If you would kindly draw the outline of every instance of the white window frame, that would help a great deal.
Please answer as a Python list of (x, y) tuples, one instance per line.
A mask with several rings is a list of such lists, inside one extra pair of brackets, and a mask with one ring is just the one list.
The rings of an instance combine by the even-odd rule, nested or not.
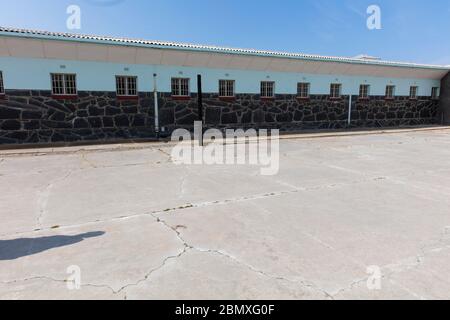
[(271, 81), (261, 81), (261, 83), (260, 94), (261, 98), (274, 98), (275, 96), (275, 82)]
[(5, 91), (3, 79), (3, 73), (4, 72), (0, 71), (0, 95), (4, 95), (5, 93)]
[(338, 83), (332, 83), (330, 86), (330, 98), (334, 99), (338, 99), (342, 97), (342, 84)]
[(297, 83), (297, 95), (299, 98), (303, 98), (303, 99), (311, 97), (310, 96), (310, 83), (304, 82), (301, 82)]
[[(138, 77), (136, 76), (131, 76), (117, 75), (116, 78), (116, 96), (121, 97), (137, 97), (138, 95)], [(120, 80), (124, 81), (124, 87), (120, 89), (119, 81), (122, 81)], [(133, 90), (133, 86), (131, 85), (131, 81), (134, 81), (134, 93)], [(123, 91), (123, 93), (121, 92), (119, 91)]]
[(370, 85), (368, 84), (362, 84), (360, 85), (359, 94), (359, 99), (368, 99), (370, 95)]
[(219, 80), (219, 97), (224, 98), (234, 98), (235, 96), (235, 80), (221, 79), (223, 80)]
[(385, 95), (385, 99), (394, 99), (395, 97), (396, 86), (394, 85), (387, 85), (386, 88)]
[(419, 87), (417, 86), (411, 86), (410, 88), (410, 92), (409, 99), (412, 100), (416, 100), (418, 99), (418, 95)]
[[(52, 95), (57, 96), (77, 96), (78, 93), (77, 88), (77, 78), (76, 74), (68, 73), (51, 73), (50, 78), (51, 76), (51, 81)], [(68, 81), (67, 77), (73, 77), (73, 79), (70, 79), (70, 83), (73, 84), (72, 90), (69, 90)], [(60, 82), (58, 81), (62, 81), (62, 86), (60, 86), (56, 87), (57, 82)], [(57, 92), (56, 88), (60, 89), (61, 92)], [(61, 78), (57, 80), (56, 77), (61, 77)]]
[(440, 97), (440, 87), (432, 87), (431, 98), (434, 100), (438, 100)]
[(175, 77), (171, 79), (171, 88), (172, 96), (177, 97), (190, 97), (191, 94), (190, 89), (190, 79), (188, 78), (175, 78)]

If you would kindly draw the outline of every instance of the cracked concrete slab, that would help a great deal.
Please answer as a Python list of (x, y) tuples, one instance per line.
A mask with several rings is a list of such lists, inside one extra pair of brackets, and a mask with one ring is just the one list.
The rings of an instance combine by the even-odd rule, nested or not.
[[(146, 165), (133, 167), (105, 168), (88, 169), (78, 172), (64, 179), (57, 181), (53, 187), (46, 203), (46, 213), (42, 220), (43, 225), (50, 226), (57, 224), (63, 224), (68, 225), (83, 221), (84, 222), (162, 211), (178, 208), (197, 203), (201, 204), (210, 200), (224, 200), (235, 197), (287, 189), (274, 183), (259, 184), (260, 179), (256, 174), (252, 176), (247, 169), (236, 170), (236, 175), (243, 175), (247, 177), (243, 183), (230, 189), (229, 185), (233, 183), (233, 175), (214, 168), (202, 168), (202, 173), (195, 172), (195, 169), (181, 166), (160, 167), (156, 168)], [(92, 207), (92, 203), (96, 203), (96, 207)], [(187, 184), (190, 188), (184, 188)]]
[[(171, 145), (154, 144), (78, 147), (60, 149), (0, 151), (0, 299), (321, 299), (450, 299), (450, 247), (450, 185), (449, 181), (450, 130), (438, 130), (395, 133), (282, 140), (280, 146), (280, 173), (274, 176), (261, 176), (258, 166), (176, 166), (170, 160)], [(67, 290), (68, 266), (79, 266), (81, 271), (81, 290)], [(368, 289), (369, 266), (379, 266), (381, 274), (381, 290)]]
[(422, 249), (421, 253), (414, 257), (397, 262), (396, 264), (384, 266), (382, 269), (382, 276), (381, 287), (376, 290), (367, 290), (367, 279), (341, 290), (338, 294), (334, 295), (334, 299), (372, 299), (376, 300), (385, 299), (431, 300), (433, 299), (442, 300), (448, 300), (450, 280), (448, 276), (450, 273), (450, 264), (448, 263), (450, 246), (450, 241), (447, 245), (426, 249)]
[[(134, 287), (130, 287), (127, 291), (127, 299), (192, 299), (192, 297), (200, 299), (253, 299), (327, 299), (326, 295), (302, 283), (289, 281), (285, 279), (276, 278), (259, 273), (238, 262), (223, 255), (207, 252), (202, 252), (195, 250), (190, 250), (179, 259), (169, 262), (166, 267), (153, 274), (152, 278)], [(182, 282), (184, 287), (179, 287)]]
[(114, 294), (110, 289), (101, 287), (87, 286), (84, 287), (80, 290), (69, 290), (65, 282), (57, 281), (50, 279), (42, 279), (38, 278), (15, 282), (10, 284), (4, 284), (0, 283), (0, 300), (84, 300), (88, 297), (89, 299), (108, 300), (122, 300), (125, 298), (124, 294)]
[(152, 216), (143, 216), (130, 219), (125, 218), (107, 222), (89, 224), (7, 237), (0, 240), (0, 283), (20, 282), (24, 279), (42, 277), (59, 281), (67, 280), (70, 275), (67, 271), (70, 266), (79, 266), (81, 273), (81, 284), (89, 287), (94, 286), (109, 288), (113, 292), (119, 293), (128, 285), (137, 283), (143, 279), (150, 270), (160, 267), (168, 257), (173, 256), (184, 250), (184, 246), (173, 233), (169, 231)]

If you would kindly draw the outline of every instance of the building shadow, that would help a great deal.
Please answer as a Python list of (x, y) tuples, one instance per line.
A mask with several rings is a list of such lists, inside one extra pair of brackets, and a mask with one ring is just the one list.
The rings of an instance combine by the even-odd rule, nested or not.
[(13, 260), (23, 257), (34, 255), (49, 250), (75, 244), (89, 238), (100, 237), (106, 233), (102, 231), (95, 232), (91, 232), (72, 236), (54, 236), (35, 238), (22, 238), (10, 240), (0, 240), (0, 261)]

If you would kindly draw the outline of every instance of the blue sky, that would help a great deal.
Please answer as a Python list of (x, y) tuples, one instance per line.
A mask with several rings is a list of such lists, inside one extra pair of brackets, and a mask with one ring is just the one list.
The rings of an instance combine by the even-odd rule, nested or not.
[[(80, 5), (82, 12), (82, 29), (74, 32), (89, 34), (119, 36), (157, 40), (164, 40), (237, 47), (344, 56), (354, 56), (358, 54), (368, 54), (391, 60), (408, 61), (423, 63), (450, 64), (450, 0), (280, 0), (276, 1), (260, 0), (77, 0), (0, 0), (0, 25), (4, 26), (40, 29), (54, 31), (71, 31), (66, 29), (66, 8), (72, 4)], [(366, 25), (367, 7), (372, 4), (378, 4), (381, 9), (382, 29), (369, 31)]]

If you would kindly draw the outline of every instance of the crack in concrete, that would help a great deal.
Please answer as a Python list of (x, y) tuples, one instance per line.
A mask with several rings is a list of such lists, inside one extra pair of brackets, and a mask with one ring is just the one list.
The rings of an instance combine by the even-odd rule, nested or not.
[[(127, 284), (123, 286), (118, 290), (116, 290), (109, 285), (101, 284), (82, 284), (81, 287), (86, 287), (107, 288), (115, 295), (122, 293), (124, 294), (124, 299), (127, 299), (127, 295), (126, 290), (132, 287), (134, 287), (150, 279), (154, 273), (164, 268), (170, 260), (175, 260), (183, 256), (191, 250), (193, 250), (204, 253), (219, 255), (227, 258), (240, 265), (244, 266), (248, 269), (265, 277), (270, 279), (298, 284), (303, 287), (320, 292), (325, 297), (329, 299), (333, 299), (333, 296), (328, 293), (311, 282), (304, 280), (293, 280), (283, 276), (271, 275), (250, 265), (239, 260), (231, 255), (218, 250), (196, 248), (188, 243), (181, 235), (177, 228), (171, 226), (164, 220), (157, 216), (152, 214), (156, 221), (156, 222), (161, 224), (168, 230), (176, 234), (178, 240), (183, 246), (183, 250), (177, 254), (165, 258), (161, 264), (151, 270), (141, 279), (133, 283)], [(1, 283), (7, 285), (15, 283), (36, 280), (46, 280), (65, 283), (68, 281), (56, 279), (46, 276), (37, 276), (34, 277), (6, 282)]]
[[(331, 245), (310, 233), (304, 231), (300, 231), (300, 233), (315, 242), (326, 248), (336, 252), (345, 258), (351, 261), (357, 265), (362, 267), (366, 267), (366, 265), (362, 262), (352, 257), (347, 255), (340, 250), (335, 248)], [(258, 203), (253, 203), (254, 206), (260, 210), (264, 211), (271, 214), (271, 212), (266, 209), (265, 208), (258, 205)]]
[[(80, 151), (92, 153), (93, 152), (110, 152), (139, 150), (161, 148), (167, 148), (175, 145), (178, 142), (166, 141), (155, 141), (151, 142), (117, 143), (116, 144), (99, 146), (97, 145), (81, 147), (71, 146), (56, 148), (50, 146), (40, 148), (41, 151), (30, 151), (4, 150), (0, 150), (0, 156), (5, 157), (23, 157), (27, 156), (31, 157), (38, 156), (74, 154), (79, 153)], [(373, 130), (349, 132), (311, 133), (281, 135), (279, 138), (287, 143), (291, 142), (295, 142), (299, 140), (311, 144), (317, 139), (330, 140), (329, 138), (349, 138), (362, 136), (379, 135), (400, 135), (405, 138), (409, 138), (408, 133), (422, 134), (433, 131), (436, 135), (440, 134), (445, 135), (449, 129), (448, 127), (432, 127), (428, 128), (418, 128), (391, 130)], [(389, 144), (397, 144), (395, 141)], [(445, 140), (441, 142), (448, 143)]]
[[(370, 181), (376, 181), (385, 178), (373, 178), (355, 181), (349, 183), (335, 184), (305, 188), (299, 188), (294, 190), (263, 194), (217, 201), (205, 202), (187, 206), (161, 211), (118, 218), (105, 220), (103, 221), (108, 221), (146, 215), (150, 215), (154, 217), (158, 223), (162, 223), (167, 228), (176, 234), (178, 239), (184, 246), (183, 250), (176, 255), (165, 258), (161, 265), (149, 271), (144, 278), (135, 283), (126, 285), (117, 290), (107, 285), (101, 285), (87, 284), (82, 286), (88, 286), (106, 288), (110, 289), (114, 294), (118, 294), (132, 286), (136, 286), (150, 278), (152, 274), (165, 267), (168, 261), (179, 258), (190, 250), (195, 250), (199, 252), (220, 255), (248, 268), (250, 270), (271, 279), (300, 284), (301, 286), (310, 288), (319, 291), (327, 298), (332, 299), (336, 296), (346, 291), (352, 290), (355, 286), (369, 279), (369, 277), (355, 280), (348, 286), (333, 293), (329, 293), (325, 290), (305, 280), (294, 280), (281, 276), (271, 275), (239, 260), (231, 255), (217, 250), (196, 248), (190, 245), (182, 238), (181, 234), (177, 229), (172, 227), (162, 219), (155, 215), (182, 209), (196, 207), (203, 207), (211, 205), (225, 204), (243, 201), (255, 200), (270, 197), (277, 196), (311, 190), (316, 190), (326, 188), (331, 188)], [(382, 276), (384, 279), (392, 280), (389, 278), (394, 274), (406, 271), (419, 266), (423, 261), (427, 253), (424, 248), (421, 248), (422, 253), (415, 257), (415, 262), (407, 264), (403, 262), (382, 267), (382, 269), (387, 269), (392, 271)], [(44, 199), (48, 199), (51, 189), (55, 184), (68, 178), (73, 173), (70, 170), (64, 177), (56, 179), (47, 186), (42, 194)], [(64, 280), (53, 279), (49, 277), (35, 277), (11, 282), (1, 282), (4, 284), (8, 284), (20, 281), (28, 281), (36, 279), (45, 279), (54, 281), (65, 282)], [(42, 226), (42, 219), (45, 212), (46, 201), (41, 201), (41, 213), (38, 219), (39, 226)], [(443, 237), (448, 234), (447, 228), (438, 242), (443, 242)], [(450, 248), (446, 246), (439, 248), (434, 248), (431, 250), (442, 250)], [(409, 257), (408, 261), (412, 261)], [(84, 223), (79, 226), (87, 224)]]
[(83, 150), (80, 155), (82, 163), (84, 163), (88, 165), (88, 167), (95, 169), (97, 169), (98, 168), (96, 164), (91, 161), (87, 159), (87, 155)]
[[(107, 169), (124, 168), (133, 167), (144, 166), (148, 165), (153, 166), (161, 165), (162, 163), (161, 161), (149, 162), (149, 161), (134, 163), (128, 163), (113, 165), (100, 165), (95, 163), (91, 160), (88, 159), (88, 154), (85, 152), (81, 152), (80, 156), (81, 158), (82, 163), (86, 163), (88, 166), (87, 170), (88, 169)], [(87, 168), (78, 168), (81, 170), (85, 170)]]
[(54, 185), (65, 180), (72, 174), (74, 170), (70, 170), (67, 174), (62, 177), (56, 179), (49, 183), (44, 189), (44, 190), (39, 192), (38, 200), (37, 201), (39, 209), (39, 213), (37, 219), (37, 228), (35, 231), (41, 230), (43, 226), (42, 222), (43, 218), (46, 213), (47, 206), (51, 191)]
[[(104, 288), (110, 290), (112, 294), (116, 295), (120, 294), (128, 288), (131, 287), (136, 286), (145, 281), (149, 279), (154, 272), (156, 272), (161, 269), (166, 265), (168, 261), (179, 258), (189, 251), (190, 249), (189, 247), (185, 246), (181, 252), (176, 255), (166, 257), (163, 261), (158, 267), (154, 268), (147, 273), (144, 277), (136, 282), (129, 284), (123, 286), (116, 290), (111, 286), (106, 284), (93, 284), (87, 283), (85, 284), (81, 283), (80, 287), (85, 287)], [(62, 283), (68, 283), (67, 279), (62, 280), (54, 278), (47, 276), (34, 276), (29, 278), (7, 281), (1, 281), (0, 283), (4, 285), (9, 285), (21, 282), (26, 282), (36, 280), (44, 280)], [(127, 296), (125, 292), (124, 292), (124, 300)]]
[(0, 156), (5, 157), (36, 157), (43, 156), (66, 155), (72, 155), (82, 153), (105, 153), (112, 152), (135, 151), (144, 150), (148, 149), (153, 150), (159, 148), (167, 147), (168, 143), (163, 143), (159, 143), (143, 144), (144, 145), (139, 144), (119, 145), (111, 146), (105, 145), (95, 146), (90, 148), (66, 147), (70, 150), (63, 150), (64, 147), (60, 148), (41, 148), (40, 151), (32, 151), (26, 150), (18, 151), (14, 150), (10, 151), (6, 150), (4, 151), (0, 150)]
[[(33, 276), (31, 277), (22, 279), (18, 279), (9, 281), (1, 281), (0, 283), (4, 285), (10, 285), (23, 282), (28, 282), (36, 280), (41, 280), (54, 282), (67, 284), (69, 280), (65, 279), (58, 279), (47, 276)], [(107, 285), (99, 285), (86, 283), (86, 284), (81, 283), (80, 286), (81, 288), (86, 287), (90, 287), (107, 289), (111, 291), (114, 295), (116, 293), (115, 292), (113, 288)]]
[(300, 285), (301, 287), (305, 287), (315, 291), (317, 291), (324, 295), (327, 298), (333, 300), (333, 297), (325, 290), (320, 288), (313, 283), (304, 279), (300, 280), (296, 280), (290, 279), (286, 277), (277, 275), (272, 275), (256, 268), (251, 265), (241, 261), (233, 256), (219, 250), (207, 249), (202, 249), (194, 247), (192, 249), (202, 253), (207, 253), (212, 254), (219, 255), (231, 260), (236, 263), (245, 267), (251, 271), (260, 274), (260, 275), (273, 280), (283, 281), (292, 283)]
[[(176, 259), (180, 257), (186, 253), (190, 250), (194, 250), (203, 253), (213, 254), (222, 256), (227, 258), (240, 265), (244, 266), (248, 269), (265, 277), (270, 279), (289, 282), (299, 284), (304, 287), (317, 291), (321, 292), (324, 296), (330, 299), (334, 298), (324, 290), (320, 288), (311, 282), (307, 282), (305, 279), (299, 280), (295, 280), (289, 279), (283, 276), (271, 275), (248, 264), (241, 261), (235, 257), (222, 251), (210, 249), (206, 249), (198, 248), (188, 243), (182, 236), (180, 232), (177, 227), (173, 227), (166, 222), (166, 221), (155, 215), (151, 215), (156, 219), (157, 222), (162, 224), (169, 230), (175, 233), (179, 241), (184, 245), (184, 249), (181, 253), (176, 256), (170, 257), (164, 260), (163, 264), (159, 267), (154, 269), (147, 274), (144, 279), (140, 280), (135, 286), (149, 279), (152, 274), (165, 266), (167, 261), (171, 259)], [(133, 285), (129, 285), (122, 288), (119, 292), (125, 289)]]
[[(359, 180), (347, 183), (340, 183), (303, 188), (299, 188), (291, 190), (281, 191), (269, 193), (265, 193), (233, 198), (222, 200), (200, 202), (191, 204), (191, 203), (184, 204), (177, 207), (163, 209), (161, 210), (155, 210), (151, 212), (137, 213), (124, 216), (113, 217), (111, 218), (86, 221), (78, 224), (60, 225), (58, 229), (62, 229), (75, 227), (79, 227), (91, 224), (118, 221), (125, 219), (135, 218), (157, 214), (166, 214), (175, 211), (196, 208), (201, 208), (216, 205), (225, 205), (233, 203), (237, 203), (276, 197), (303, 192), (332, 188), (344, 187), (349, 185), (363, 183), (371, 181), (376, 181), (385, 180), (383, 176), (374, 178)], [(8, 237), (32, 233), (40, 231), (51, 231), (52, 227), (44, 228), (42, 225), (38, 224), (38, 228), (31, 231), (23, 231), (10, 234), (1, 234), (0, 237)], [(58, 179), (47, 186), (46, 189), (59, 182), (69, 177), (75, 170), (71, 170), (67, 176)], [(46, 213), (41, 211), (43, 206), (45, 210), (46, 203), (43, 200), (48, 199), (48, 195), (44, 195), (42, 202), (40, 218), (37, 220), (41, 222), (42, 216)]]
[[(307, 283), (306, 280), (296, 280), (281, 276), (272, 275), (258, 269), (253, 266), (242, 261), (225, 252), (217, 250), (196, 248), (188, 244), (183, 238), (177, 227), (172, 227), (165, 221), (157, 216), (168, 212), (190, 208), (194, 208), (220, 204), (226, 204), (238, 202), (255, 200), (286, 195), (306, 191), (340, 187), (355, 184), (386, 179), (385, 177), (380, 177), (354, 181), (347, 183), (339, 183), (302, 188), (280, 181), (274, 181), (293, 189), (285, 191), (262, 194), (251, 195), (246, 197), (239, 197), (223, 200), (203, 202), (192, 205), (164, 210), (155, 211), (151, 213), (136, 214), (123, 217), (86, 222), (76, 226), (83, 226), (90, 223), (106, 222), (141, 216), (150, 215), (154, 217), (158, 223), (164, 224), (171, 232), (175, 232), (178, 238), (184, 247), (182, 251), (176, 255), (166, 257), (161, 264), (148, 272), (145, 277), (136, 283), (128, 284), (116, 290), (107, 285), (102, 285), (86, 284), (81, 286), (87, 286), (103, 288), (107, 288), (116, 294), (124, 292), (126, 297), (126, 289), (146, 281), (156, 272), (163, 268), (172, 260), (176, 260), (185, 254), (192, 250), (207, 254), (213, 254), (225, 257), (240, 265), (244, 266), (250, 270), (263, 276), (276, 280), (293, 282), (319, 291), (332, 300), (335, 295), (352, 289), (356, 286), (369, 279), (369, 277), (353, 280), (350, 285), (331, 294), (311, 283)], [(438, 248), (428, 245), (420, 247), (420, 253), (416, 256), (401, 260), (394, 264), (385, 265), (382, 269), (389, 271), (382, 278), (395, 284), (395, 281), (391, 279), (393, 275), (411, 270), (422, 265), (431, 252), (440, 252), (450, 249), (450, 245), (444, 245), (448, 232), (447, 229), (437, 242), (443, 244)], [(54, 184), (59, 182), (60, 178), (46, 186), (41, 196), (42, 205), (38, 221), (38, 225), (42, 226), (42, 220), (46, 212), (47, 202)], [(43, 276), (7, 282), (0, 282), (3, 284), (10, 284), (22, 281), (29, 281), (37, 279), (62, 282), (66, 281)], [(407, 288), (402, 288), (419, 298), (424, 298), (419, 295), (411, 291)], [(166, 151), (159, 149), (157, 150), (170, 157)], [(71, 175), (71, 171), (67, 176), (62, 178), (61, 181), (67, 178)], [(4, 162), (5, 159), (0, 159), (0, 164)], [(93, 165), (91, 166), (94, 168), (103, 168)], [(75, 226), (76, 225), (65, 226), (67, 228)], [(85, 157), (83, 151), (81, 157)], [(324, 245), (328, 246), (325, 242)], [(50, 228), (44, 230), (50, 230)]]
[(172, 155), (165, 151), (161, 148), (157, 148), (156, 150), (161, 153), (168, 158), (166, 160), (165, 164), (166, 163), (172, 163)]
[[(382, 270), (382, 275), (381, 279), (383, 279), (391, 282), (399, 287), (417, 298), (424, 299), (422, 296), (399, 284), (392, 280), (391, 276), (405, 272), (420, 267), (425, 261), (427, 256), (431, 253), (435, 253), (450, 249), (450, 245), (446, 245), (441, 247), (436, 247), (431, 244), (429, 244), (419, 248), (420, 253), (414, 257), (410, 257), (403, 259), (396, 263), (386, 265), (379, 268)], [(345, 292), (350, 291), (356, 286), (360, 284), (369, 280), (371, 276), (366, 277), (361, 279), (357, 279), (352, 282), (348, 287), (342, 288), (331, 294), (334, 297)], [(441, 243), (445, 240), (442, 239), (448, 234), (446, 228), (445, 230), (440, 238), (434, 243)]]
[(396, 286), (401, 289), (405, 291), (409, 294), (416, 298), (416, 299), (421, 300), (427, 300), (426, 298), (414, 292), (408, 288), (393, 280), (389, 278), (387, 279), (392, 285)]
[(330, 293), (334, 300), (340, 294), (344, 293), (345, 292), (353, 290), (353, 288), (362, 283), (368, 281), (369, 277), (365, 277), (367, 278), (356, 279), (351, 282), (348, 286), (339, 289), (334, 292)]
[(167, 229), (173, 232), (175, 232), (176, 235), (178, 240), (183, 244), (185, 248), (192, 248), (190, 249), (194, 248), (188, 244), (182, 237), (181, 234), (176, 227), (173, 227), (169, 225), (166, 221), (157, 216), (153, 214), (150, 215), (156, 220), (156, 222), (161, 224), (165, 226), (166, 228)]
[(347, 255), (340, 250), (335, 248), (331, 245), (325, 242), (319, 238), (307, 232), (301, 230), (301, 234), (305, 235), (307, 237), (315, 242), (316, 242), (324, 247), (336, 252), (337, 253), (343, 257), (349, 260), (355, 264), (361, 267), (366, 267), (366, 266), (363, 262), (353, 258), (353, 257)]
[(181, 257), (185, 254), (190, 250), (190, 248), (185, 246), (182, 251), (178, 254), (173, 256), (170, 256), (164, 259), (161, 265), (151, 270), (141, 279), (134, 283), (125, 285), (118, 290), (113, 293), (118, 294), (124, 292), (125, 296), (127, 296), (126, 290), (131, 287), (133, 287), (137, 286), (146, 281), (156, 272), (164, 268), (168, 262), (168, 261), (173, 260), (175, 260)]
[(180, 209), (193, 208), (197, 208), (206, 207), (212, 205), (224, 205), (232, 203), (244, 202), (248, 201), (257, 200), (273, 197), (279, 197), (281, 196), (303, 192), (319, 190), (331, 188), (336, 188), (373, 181), (385, 180), (385, 177), (375, 177), (369, 179), (357, 180), (347, 183), (338, 183), (326, 185), (317, 186), (313, 187), (297, 188), (291, 190), (281, 191), (274, 192), (270, 193), (257, 194), (248, 196), (238, 197), (222, 200), (200, 202), (198, 203), (190, 204), (186, 207), (179, 208), (167, 209), (161, 212), (152, 212), (155, 213), (165, 213), (176, 210)]
[(356, 174), (362, 176), (367, 177), (371, 174), (366, 173), (356, 170), (348, 168), (347, 168), (340, 166), (329, 164), (323, 164), (326, 166), (331, 169), (333, 169), (347, 173)]
[(187, 180), (190, 174), (190, 169), (186, 168), (184, 175), (181, 178), (181, 180), (178, 195), (178, 199), (182, 199), (186, 193), (186, 186)]
[[(157, 223), (161, 223), (170, 231), (175, 233), (178, 239), (184, 246), (183, 250), (177, 254), (165, 258), (161, 264), (151, 270), (141, 279), (136, 282), (122, 286), (119, 290), (116, 290), (109, 285), (103, 284), (81, 284), (81, 287), (87, 287), (104, 288), (109, 290), (115, 295), (123, 293), (126, 300), (127, 296), (126, 290), (136, 286), (150, 279), (154, 273), (164, 268), (170, 260), (175, 260), (183, 256), (191, 250), (193, 250), (203, 253), (218, 255), (226, 258), (236, 263), (245, 267), (251, 271), (256, 273), (269, 279), (297, 284), (303, 287), (319, 292), (328, 299), (335, 300), (338, 295), (351, 290), (358, 285), (364, 282), (367, 282), (370, 276), (355, 280), (346, 287), (333, 292), (329, 292), (306, 279), (298, 280), (291, 279), (285, 276), (273, 275), (258, 269), (251, 265), (241, 261), (235, 257), (229, 254), (219, 250), (198, 248), (189, 244), (181, 235), (177, 228), (171, 226), (159, 217), (153, 216)], [(408, 293), (419, 299), (425, 300), (425, 298), (391, 279), (391, 276), (417, 267), (422, 264), (426, 255), (430, 252), (434, 252), (434, 249), (428, 252), (424, 252), (415, 257), (417, 262), (404, 266), (405, 262), (401, 262), (394, 265), (386, 265), (380, 269), (391, 268), (392, 272), (382, 275), (382, 279), (387, 280), (393, 284), (404, 290)], [(1, 281), (0, 283), (4, 285), (8, 285), (16, 283), (37, 280), (45, 280), (63, 283), (67, 283), (67, 280), (56, 279), (46, 276), (34, 276), (29, 278), (7, 281)], [(446, 247), (437, 249), (450, 249), (450, 245)], [(403, 261), (411, 261), (411, 258), (402, 260)], [(403, 266), (403, 269), (397, 267)]]
[(125, 300), (127, 299), (126, 289), (137, 286), (142, 283), (146, 281), (156, 272), (160, 270), (165, 267), (167, 263), (171, 260), (175, 260), (181, 257), (193, 248), (187, 244), (181, 236), (177, 229), (172, 227), (158, 217), (152, 215), (156, 222), (161, 224), (167, 229), (171, 232), (175, 232), (180, 243), (181, 242), (183, 246), (183, 250), (178, 253), (178, 254), (166, 257), (160, 265), (152, 269), (146, 273), (144, 277), (136, 282), (122, 286), (119, 290), (113, 290), (114, 294), (118, 294), (124, 292)]
[(162, 149), (163, 148), (157, 148), (158, 151), (165, 155), (170, 159), (172, 158), (171, 154), (170, 154)]
[[(415, 175), (403, 175), (405, 176), (397, 177), (398, 178), (389, 177), (388, 180), (395, 184), (405, 186), (409, 188), (411, 188), (422, 191), (423, 192), (419, 193), (420, 197), (427, 200), (435, 202), (440, 202), (443, 200), (435, 198), (431, 195), (426, 197), (426, 193), (431, 193), (434, 195), (438, 195), (442, 196), (443, 195), (448, 196), (449, 192), (440, 188), (432, 188), (424, 186), (420, 186), (407, 180), (403, 180), (403, 179), (414, 176)], [(441, 171), (435, 171), (435, 173), (445, 171), (443, 170)]]
[[(240, 265), (244, 266), (248, 269), (265, 277), (274, 280), (290, 282), (319, 292), (329, 299), (335, 299), (338, 295), (351, 290), (356, 286), (369, 280), (370, 276), (352, 281), (349, 285), (334, 292), (328, 292), (324, 289), (305, 279), (299, 280), (290, 279), (284, 276), (272, 275), (258, 269), (251, 265), (244, 262), (229, 254), (219, 250), (198, 248), (191, 245), (183, 238), (177, 227), (173, 227), (155, 213), (152, 213), (151, 216), (159, 223), (163, 224), (170, 232), (174, 232), (180, 242), (183, 246), (183, 250), (177, 254), (172, 256), (166, 257), (159, 266), (151, 270), (141, 279), (134, 283), (124, 285), (118, 291), (108, 285), (102, 284), (82, 284), (82, 287), (88, 287), (107, 288), (114, 294), (124, 293), (126, 298), (126, 289), (140, 284), (146, 281), (156, 272), (165, 267), (170, 260), (175, 260), (192, 250), (204, 253), (219, 255), (227, 258)], [(420, 247), (421, 253), (412, 258), (406, 258), (395, 264), (391, 264), (381, 267), (382, 270), (390, 270), (390, 272), (382, 274), (382, 279), (386, 279), (392, 281), (391, 277), (396, 274), (416, 268), (424, 262), (426, 256), (430, 253), (442, 252), (444, 250), (450, 249), (450, 245), (437, 247), (430, 244)], [(45, 276), (38, 276), (29, 278), (0, 283), (8, 285), (14, 283), (41, 279), (62, 282), (66, 282), (66, 280), (60, 280)], [(445, 228), (440, 237), (436, 242), (444, 244), (444, 238), (448, 236), (450, 229)], [(396, 284), (401, 288), (418, 298), (424, 298), (409, 289)], [(70, 172), (64, 177), (67, 177), (72, 173)], [(330, 245), (324, 244), (328, 247)]]

